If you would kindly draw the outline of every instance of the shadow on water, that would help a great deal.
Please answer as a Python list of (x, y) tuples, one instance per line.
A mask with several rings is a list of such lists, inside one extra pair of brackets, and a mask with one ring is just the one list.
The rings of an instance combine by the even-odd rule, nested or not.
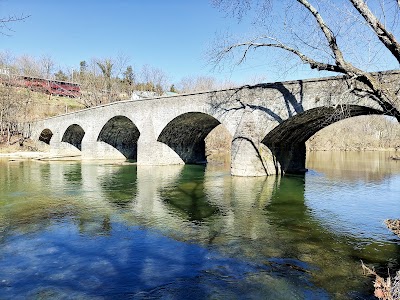
[(111, 174), (107, 174), (107, 176), (103, 176), (100, 180), (100, 184), (103, 191), (107, 200), (111, 203), (120, 208), (127, 208), (133, 201), (136, 195), (137, 187), (137, 175), (136, 166), (125, 165), (123, 166), (117, 166), (115, 171)]
[[(170, 296), (176, 299), (189, 296), (195, 300), (213, 297), (239, 299), (244, 295), (250, 298), (269, 297), (275, 299), (372, 298), (371, 280), (361, 274), (360, 259), (382, 270), (388, 267), (399, 269), (399, 245), (397, 240), (379, 240), (330, 228), (315, 210), (309, 183), (329, 186), (330, 179), (312, 171), (307, 176), (254, 178), (230, 177), (228, 169), (199, 166), (180, 166), (158, 167), (63, 163), (2, 162), (0, 201), (0, 286), (0, 297), (24, 296), (35, 297), (93, 297), (97, 296), (145, 299)], [(312, 180), (316, 175), (320, 181)], [(357, 213), (349, 209), (348, 214)]]
[(178, 216), (191, 222), (200, 222), (219, 213), (217, 205), (211, 204), (208, 200), (207, 194), (204, 188), (204, 166), (194, 166), (190, 168), (184, 168), (181, 173), (179, 178), (175, 183), (160, 190), (160, 196), (163, 202), (167, 204), (168, 209), (177, 214)]

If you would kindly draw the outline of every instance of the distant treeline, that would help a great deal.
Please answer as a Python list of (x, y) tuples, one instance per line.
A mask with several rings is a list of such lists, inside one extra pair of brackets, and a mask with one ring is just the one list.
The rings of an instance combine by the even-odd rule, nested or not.
[(225, 81), (219, 81), (212, 77), (200, 76), (185, 77), (181, 79), (176, 83), (171, 83), (170, 76), (162, 69), (148, 65), (144, 65), (140, 67), (134, 67), (129, 64), (129, 59), (123, 55), (111, 58), (93, 58), (89, 60), (81, 60), (77, 66), (60, 67), (50, 56), (43, 56), (39, 58), (27, 55), (17, 56), (7, 52), (0, 52), (0, 73), (10, 74), (13, 76), (24, 76), (37, 78), (41, 78), (52, 81), (61, 81), (75, 83), (79, 85), (81, 92), (79, 101), (86, 107), (89, 107), (116, 101), (129, 99), (134, 92), (151, 92), (152, 95), (161, 95), (167, 92), (180, 93), (209, 90), (234, 86), (233, 82)]
[(400, 125), (395, 119), (384, 116), (360, 116), (343, 120), (327, 127), (321, 130), (308, 140), (307, 147), (310, 150), (319, 150), (324, 151), (335, 150), (350, 151), (354, 150), (358, 151), (367, 150), (376, 150), (385, 149), (400, 150)]

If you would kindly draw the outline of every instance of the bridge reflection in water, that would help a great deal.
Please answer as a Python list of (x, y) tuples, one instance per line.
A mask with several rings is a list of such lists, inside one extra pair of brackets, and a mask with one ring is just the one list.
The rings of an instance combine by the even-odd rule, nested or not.
[[(329, 219), (335, 213), (334, 208), (324, 215), (325, 204), (335, 189), (334, 181), (341, 177), (341, 182), (351, 190), (364, 181), (365, 186), (375, 185), (378, 192), (391, 179), (399, 181), (400, 165), (381, 159), (381, 165), (354, 180), (355, 175), (345, 169), (339, 177), (337, 171), (324, 174), (312, 171), (305, 176), (283, 177), (231, 177), (227, 168), (208, 166), (146, 166), (79, 163), (64, 163), (9, 162), (0, 164), (1, 199), (0, 222), (0, 276), (5, 284), (4, 296), (37, 296), (43, 293), (72, 293), (76, 296), (129, 295), (145, 298), (168, 294), (181, 295), (192, 293), (195, 299), (213, 296), (237, 298), (242, 295), (263, 296), (268, 295), (276, 299), (317, 297), (362, 297), (371, 294), (370, 279), (361, 275), (360, 259), (367, 263), (373, 263), (378, 270), (385, 270), (390, 262), (390, 267), (399, 269), (399, 246), (397, 240), (371, 220), (373, 235), (364, 234), (340, 224), (333, 226)], [(369, 216), (370, 201), (366, 200), (365, 211), (338, 210), (343, 214), (361, 220), (364, 213)], [(344, 200), (337, 199), (340, 206)]]

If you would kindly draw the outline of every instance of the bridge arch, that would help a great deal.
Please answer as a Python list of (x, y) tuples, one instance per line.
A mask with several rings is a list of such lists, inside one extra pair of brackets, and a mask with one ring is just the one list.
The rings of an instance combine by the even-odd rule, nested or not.
[(39, 141), (41, 141), (49, 145), (50, 145), (50, 142), (53, 135), (53, 133), (50, 129), (46, 128), (47, 129), (42, 130), (42, 132), (41, 132), (39, 137)]
[(284, 121), (268, 133), (262, 141), (271, 151), (275, 158), (275, 165), (277, 173), (302, 173), (306, 171), (305, 165), (306, 155), (306, 149), (305, 142), (316, 133), (320, 130), (332, 124), (347, 118), (365, 115), (383, 115), (384, 112), (370, 107), (355, 105), (343, 105), (336, 107), (319, 107), (308, 110)]
[(185, 163), (192, 164), (206, 163), (205, 146), (205, 139), (210, 132), (221, 123), (219, 120), (208, 114), (200, 112), (187, 112), (176, 117), (167, 124), (163, 129), (157, 139), (158, 142), (161, 142), (167, 145), (178, 154)]
[(66, 130), (63, 135), (61, 142), (65, 142), (70, 144), (76, 147), (77, 149), (82, 150), (82, 141), (85, 134), (85, 132), (81, 126), (77, 124), (71, 124)]
[(127, 117), (120, 115), (113, 117), (109, 120), (106, 123), (102, 128), (98, 136), (97, 141), (105, 142), (113, 147), (123, 154), (127, 159), (137, 160), (137, 144), (140, 134), (140, 133), (136, 125)]

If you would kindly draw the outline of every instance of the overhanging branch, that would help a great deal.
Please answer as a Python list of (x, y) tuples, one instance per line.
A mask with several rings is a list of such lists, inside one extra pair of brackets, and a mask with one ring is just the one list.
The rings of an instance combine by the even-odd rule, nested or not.
[(297, 0), (300, 4), (304, 6), (313, 16), (328, 42), (328, 44), (333, 54), (336, 61), (337, 66), (344, 66), (346, 63), (343, 56), (342, 52), (340, 50), (335, 37), (332, 31), (329, 27), (325, 22), (322, 17), (319, 13), (317, 9), (310, 4), (309, 1), (305, 0)]
[[(234, 44), (227, 47), (221, 50), (217, 55), (215, 61), (217, 62), (221, 61), (226, 54), (231, 52), (238, 48), (245, 48), (245, 49), (238, 63), (239, 64), (243, 62), (247, 56), (249, 50), (254, 49), (265, 47), (282, 49), (291, 53), (299, 57), (302, 62), (309, 65), (313, 69), (336, 72), (341, 73), (346, 73), (342, 67), (335, 65), (327, 63), (317, 61), (313, 59), (296, 49), (284, 44), (280, 42), (276, 39), (271, 37), (266, 36), (262, 36), (251, 41), (240, 43)], [(255, 42), (256, 40), (260, 40), (263, 39), (267, 39), (276, 42), (270, 43)]]
[[(394, 35), (385, 28), (385, 27), (379, 20), (370, 10), (367, 5), (363, 0), (349, 0), (357, 10), (367, 22), (379, 39), (384, 45), (393, 55), (397, 60), (400, 64), (400, 43), (398, 43)], [(400, 7), (400, 0), (396, 0), (399, 7)]]

